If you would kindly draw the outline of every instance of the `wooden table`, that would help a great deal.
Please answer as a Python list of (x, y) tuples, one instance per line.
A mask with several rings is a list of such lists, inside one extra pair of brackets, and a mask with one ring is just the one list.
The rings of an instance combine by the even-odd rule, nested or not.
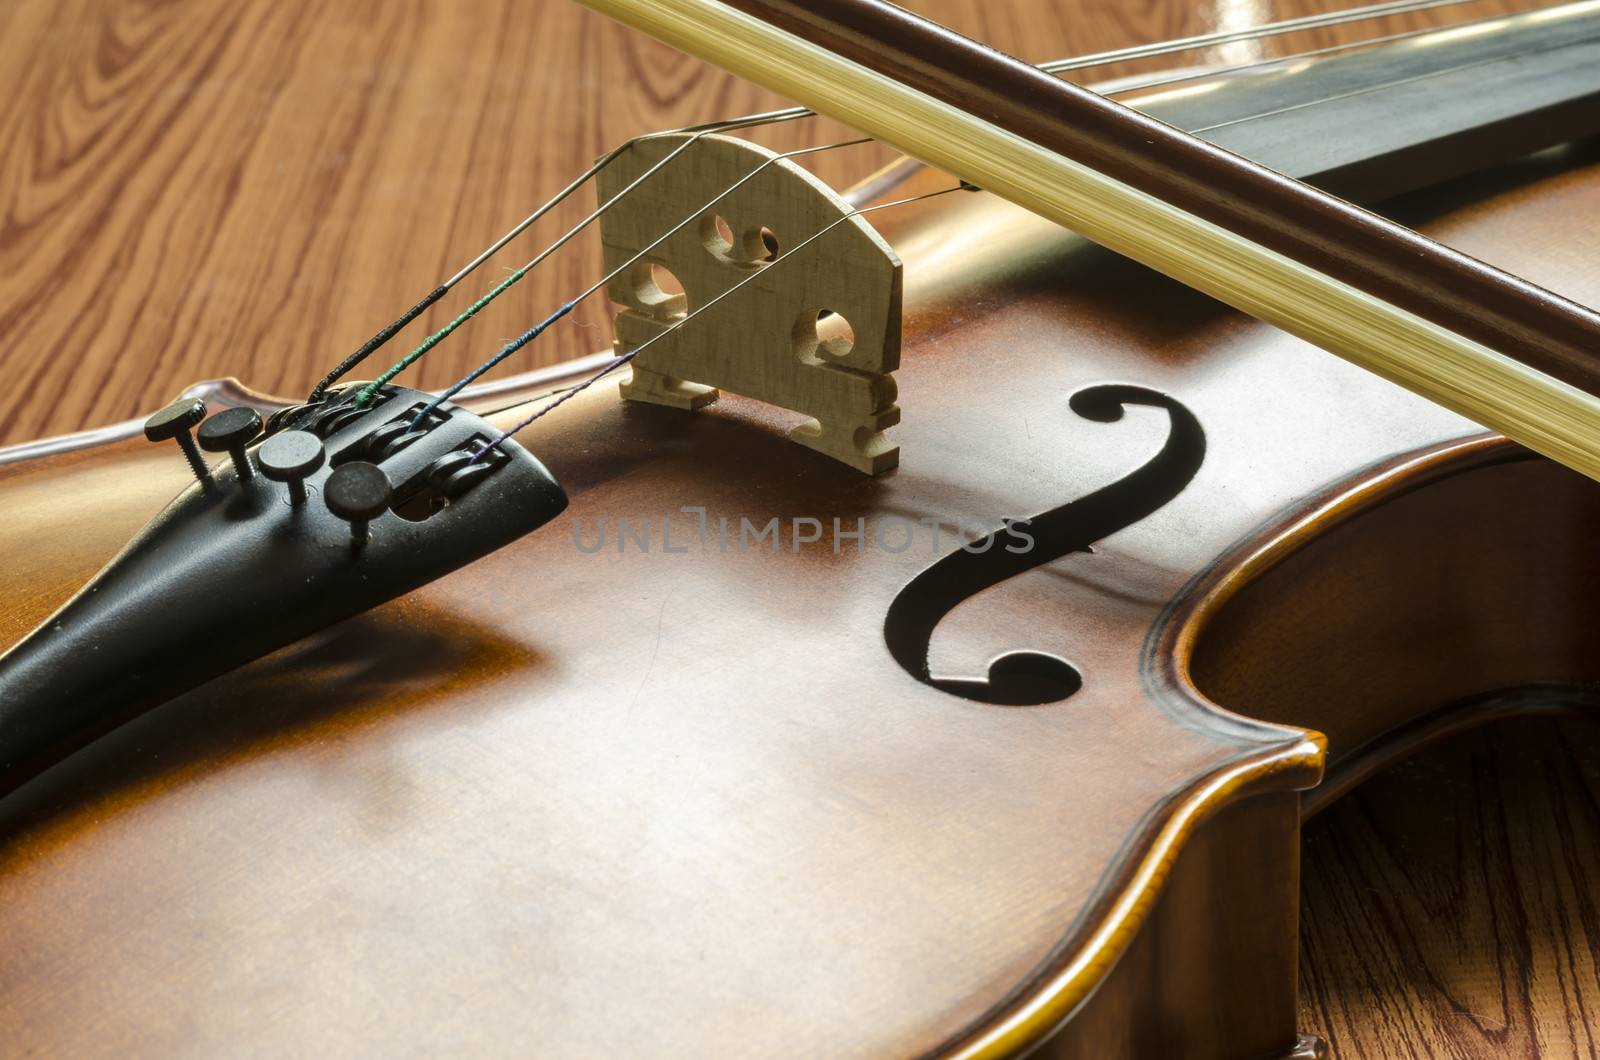
[[(234, 0), (5, 0), (0, 14), (0, 335), (0, 372), (0, 445), (105, 424), (150, 412), (190, 383), (228, 375), (267, 393), (294, 396), (610, 148), (634, 134), (782, 106), (785, 101), (616, 26), (565, 0)], [(1326, 0), (911, 0), (905, 5), (1036, 62), (1329, 9)], [(575, 243), (406, 375), (413, 386), (443, 387), (582, 288), (597, 274), (598, 246)], [(373, 373), (449, 319), (593, 206), (585, 193), (498, 257), (374, 360)], [(609, 346), (606, 307), (594, 299), (501, 371), (553, 363)], [(1229, 63), (1326, 44), (1356, 31), (1333, 29), (1228, 45), (1176, 61)], [(881, 150), (850, 149), (810, 160), (821, 177), (841, 186), (891, 157)], [(830, 121), (806, 121), (764, 131), (758, 138), (781, 150), (851, 135)], [(1457, 16), (1448, 9), (1373, 22), (1359, 33), (1392, 32)], [(1155, 69), (1149, 62), (1084, 72), (1093, 80)], [(1497, 11), (1501, 0), (1478, 0), (1474, 13)]]

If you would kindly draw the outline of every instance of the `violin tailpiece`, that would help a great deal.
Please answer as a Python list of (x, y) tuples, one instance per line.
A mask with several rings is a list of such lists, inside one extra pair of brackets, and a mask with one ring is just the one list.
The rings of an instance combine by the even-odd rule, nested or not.
[[(559, 484), (531, 453), (511, 441), (475, 459), (496, 430), (472, 412), (444, 403), (416, 430), (413, 419), (433, 395), (388, 384), (366, 409), (351, 404), (360, 383), (329, 391), (321, 402), (284, 409), (272, 417), (263, 436), (253, 410), (234, 408), (219, 412), (199, 428), (199, 445), (231, 454), (214, 468), (199, 462), (193, 481), (67, 603), (0, 659), (0, 793), (129, 717), (286, 645), (424, 585), (529, 533), (564, 511), (568, 499)], [(146, 435), (195, 449), (187, 431), (205, 414), (203, 401), (178, 401), (146, 422)]]
[[(726, 136), (703, 136), (646, 182), (617, 201), (600, 220), (606, 272), (620, 269), (658, 238), (677, 218), (695, 217), (610, 282), (608, 294), (621, 308), (615, 319), (615, 348), (620, 355), (654, 339), (699, 307), (707, 307), (694, 322), (650, 344), (631, 362), (632, 376), (620, 386), (623, 398), (690, 410), (711, 403), (723, 388), (807, 416), (789, 438), (870, 475), (896, 467), (900, 451), (883, 433), (901, 419), (894, 380), (901, 344), (902, 264), (883, 238), (838, 195), (802, 167), (759, 146)], [(681, 135), (639, 140), (599, 174), (599, 201), (611, 201), (686, 138)], [(749, 278), (830, 225), (837, 227), (786, 259), (770, 277)], [(715, 190), (737, 185), (712, 208), (704, 208)], [(710, 303), (747, 279), (737, 296)]]

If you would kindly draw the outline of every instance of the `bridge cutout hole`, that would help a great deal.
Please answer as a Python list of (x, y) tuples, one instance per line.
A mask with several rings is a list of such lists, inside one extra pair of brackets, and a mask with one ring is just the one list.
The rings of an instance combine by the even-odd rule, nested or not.
[(665, 266), (658, 263), (641, 262), (634, 266), (627, 275), (632, 294), (638, 305), (652, 311), (657, 318), (669, 318), (687, 313), (687, 301), (683, 285), (675, 273)]
[(770, 227), (758, 226), (746, 233), (744, 240), (744, 250), (750, 262), (765, 263), (773, 261), (780, 255), (780, 245), (776, 234)]
[(742, 267), (762, 266), (775, 260), (781, 252), (778, 236), (772, 228), (762, 225), (751, 226), (737, 234), (732, 224), (721, 214), (709, 213), (701, 217), (699, 224), (699, 234), (703, 247), (714, 257), (729, 264)]
[(712, 256), (722, 260), (731, 260), (734, 246), (735, 233), (728, 222), (721, 214), (711, 213), (702, 217), (700, 221), (700, 237), (705, 248)]
[(652, 264), (651, 269), (651, 282), (654, 287), (668, 297), (681, 296), (685, 293), (681, 282), (671, 270), (661, 264)]
[(820, 364), (846, 357), (852, 352), (856, 341), (856, 334), (848, 319), (836, 311), (826, 308), (802, 313), (793, 332), (795, 351), (798, 357), (807, 363)]

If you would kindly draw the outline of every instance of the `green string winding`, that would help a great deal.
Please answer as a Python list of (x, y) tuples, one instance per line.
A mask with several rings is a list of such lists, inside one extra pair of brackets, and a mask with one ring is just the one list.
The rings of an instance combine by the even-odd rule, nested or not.
[(529, 271), (527, 266), (515, 270), (501, 283), (479, 299), (443, 328), (428, 337), (413, 350), (359, 391), (353, 401), (354, 408), (364, 408), (369, 404), (383, 386), (407, 368), (522, 278)]

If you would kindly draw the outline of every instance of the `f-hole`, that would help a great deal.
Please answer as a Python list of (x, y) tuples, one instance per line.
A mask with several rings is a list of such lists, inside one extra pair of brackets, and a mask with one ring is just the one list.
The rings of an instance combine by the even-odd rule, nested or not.
[[(1053, 654), (1027, 650), (1010, 651), (994, 659), (984, 677), (943, 677), (930, 674), (927, 652), (938, 623), (958, 605), (985, 589), (1075, 552), (1092, 552), (1091, 544), (1150, 515), (1181, 493), (1200, 468), (1205, 454), (1205, 435), (1196, 417), (1177, 400), (1148, 388), (1126, 384), (1103, 384), (1074, 393), (1067, 404), (1076, 415), (1098, 423), (1119, 421), (1130, 404), (1164, 409), (1169, 416), (1169, 432), (1159, 451), (1149, 461), (1107, 486), (1027, 520), (1010, 521), (983, 540), (942, 557), (899, 591), (885, 618), (885, 641), (893, 658), (916, 680), (954, 695), (994, 705), (1033, 706), (1063, 701), (1082, 687), (1083, 675), (1071, 663)], [(1032, 539), (1031, 547), (1020, 547), (1024, 535)]]

